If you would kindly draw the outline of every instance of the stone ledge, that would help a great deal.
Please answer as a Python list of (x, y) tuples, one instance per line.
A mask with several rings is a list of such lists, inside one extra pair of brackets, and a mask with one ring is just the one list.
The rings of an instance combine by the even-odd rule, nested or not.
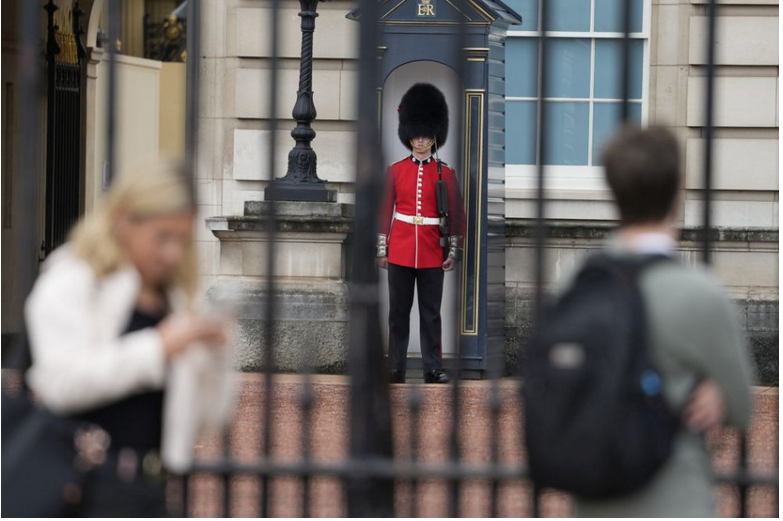
[[(346, 234), (351, 231), (353, 220), (353, 205), (341, 203), (289, 202), (276, 202), (275, 207), (275, 231), (280, 232), (307, 233), (331, 233)], [(266, 232), (270, 230), (271, 203), (267, 201), (246, 201), (244, 207), (244, 215), (210, 217), (206, 219), (206, 225), (216, 236), (223, 232)]]
[[(763, 300), (756, 298), (735, 298), (736, 313), (747, 339), (747, 346), (755, 365), (756, 384), (764, 384), (777, 385), (779, 378), (779, 363), (778, 300)], [(519, 366), (523, 348), (533, 332), (534, 296), (532, 288), (524, 288), (509, 286), (506, 290), (505, 325), (505, 348), (506, 372), (513, 375)]]
[[(345, 217), (334, 217), (314, 216), (310, 217), (292, 216), (278, 216), (275, 220), (275, 231), (282, 232), (317, 233), (340, 233), (345, 234), (350, 232), (352, 227), (352, 219)], [(218, 216), (206, 218), (206, 226), (214, 233), (223, 231), (242, 232), (267, 232), (270, 228), (269, 218), (258, 216)]]
[[(347, 286), (344, 282), (305, 281), (278, 281), (273, 288), (275, 312), (275, 322), (273, 328), (273, 347), (276, 371), (295, 372), (310, 370), (320, 373), (343, 373), (347, 370), (349, 323), (349, 299)], [(231, 295), (238, 308), (236, 359), (236, 369), (243, 371), (257, 371), (261, 369), (267, 348), (266, 321), (268, 287), (264, 282), (222, 277), (216, 280), (210, 289), (210, 296)]]
[[(275, 208), (276, 213), (279, 218), (293, 217), (312, 218), (353, 218), (354, 212), (354, 205), (342, 203), (300, 202), (285, 201), (276, 203)], [(244, 216), (247, 217), (259, 216), (268, 217), (272, 209), (270, 201), (246, 201), (244, 205)]]
[[(295, 320), (348, 321), (349, 299), (347, 286), (344, 282), (330, 281), (288, 281), (275, 281), (273, 289), (275, 316), (277, 320)], [(265, 282), (221, 277), (215, 281), (208, 292), (209, 296), (224, 294), (233, 295), (239, 310), (239, 319), (265, 319), (267, 310), (268, 286)]]
[[(617, 229), (617, 224), (574, 224), (548, 223), (546, 229), (548, 238), (577, 239), (604, 239)], [(751, 228), (729, 228), (715, 227), (710, 230), (710, 238), (717, 242), (779, 242), (779, 229)], [(505, 230), (506, 237), (534, 238), (535, 234), (535, 223), (531, 221), (518, 219), (506, 219)], [(697, 242), (701, 240), (702, 229), (697, 227), (681, 227), (680, 232), (680, 240), (684, 242)]]

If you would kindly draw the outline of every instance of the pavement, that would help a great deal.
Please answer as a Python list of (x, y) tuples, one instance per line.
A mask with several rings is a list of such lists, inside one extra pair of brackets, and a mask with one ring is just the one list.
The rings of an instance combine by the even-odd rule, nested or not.
[[(309, 441), (313, 460), (338, 463), (347, 457), (349, 446), (349, 381), (348, 377), (316, 375), (311, 380), (315, 401), (309, 426), (303, 420), (300, 398), (305, 387), (305, 379), (297, 375), (279, 375), (274, 378), (271, 431), (273, 456), (282, 461), (296, 461)], [(496, 435), (500, 461), (509, 465), (523, 465), (525, 460), (518, 381), (506, 378), (496, 383), (501, 406), (495, 430), (489, 405), (494, 383), (486, 381), (465, 381), (460, 388), (459, 436), (462, 460), (473, 463), (491, 462), (492, 435)], [(452, 387), (411, 383), (391, 386), (393, 432), (395, 457), (401, 460), (410, 460), (412, 435), (418, 435), (419, 453), (426, 462), (449, 462), (449, 436), (452, 414)], [(259, 456), (264, 434), (264, 387), (262, 374), (242, 374), (237, 412), (230, 433), (230, 454), (239, 461)], [(776, 471), (778, 464), (778, 387), (756, 387), (755, 392), (755, 415), (749, 434), (749, 462), (751, 470)], [(414, 498), (409, 482), (400, 481), (396, 484), (395, 513), (399, 518), (416, 514), (424, 517), (447, 516), (448, 496), (446, 483), (435, 480), (421, 480)], [(222, 515), (224, 498), (223, 477), (197, 476), (190, 481), (190, 514), (198, 517)], [(346, 515), (345, 493), (341, 482), (335, 478), (321, 476), (311, 479), (311, 515), (322, 517), (342, 517)], [(303, 515), (301, 478), (278, 477), (270, 484), (272, 516), (297, 517)], [(230, 479), (230, 512), (232, 516), (255, 517), (260, 515), (260, 482), (254, 476), (236, 476)], [(498, 491), (498, 514), (502, 517), (527, 517), (531, 515), (531, 489), (527, 481), (503, 482)], [(736, 467), (738, 459), (738, 436), (732, 429), (721, 428), (707, 434), (716, 470), (729, 472)], [(472, 517), (490, 516), (492, 490), (488, 481), (465, 481), (460, 492), (460, 515)], [(749, 515), (759, 517), (777, 517), (778, 489), (758, 487), (750, 490)], [(566, 494), (552, 491), (544, 493), (541, 505), (543, 516), (566, 517), (572, 514), (572, 502)], [(716, 486), (718, 516), (735, 517), (738, 511), (736, 486)], [(200, 440), (197, 451), (200, 458), (219, 457), (224, 449), (219, 435)], [(419, 427), (411, 430), (410, 399), (419, 395), (422, 406)], [(173, 508), (178, 504), (180, 483), (172, 483), (170, 496)]]
[[(349, 446), (348, 424), (350, 380), (343, 376), (316, 375), (310, 379), (315, 402), (309, 426), (302, 417), (301, 396), (306, 387), (304, 378), (297, 375), (275, 375), (273, 384), (272, 427), (272, 453), (277, 460), (293, 462), (299, 459), (307, 439), (313, 459), (320, 462), (339, 463), (347, 457)], [(500, 461), (508, 465), (523, 465), (525, 460), (521, 419), (522, 407), (516, 380), (506, 379), (497, 382), (465, 381), (460, 386), (459, 438), (462, 460), (471, 463), (490, 463), (492, 442), (495, 432)], [(392, 386), (391, 393), (394, 449), (397, 460), (410, 460), (412, 436), (416, 436), (420, 455), (425, 462), (449, 462), (449, 436), (452, 414), (452, 387), (412, 383)], [(264, 435), (264, 382), (262, 374), (241, 374), (237, 409), (230, 431), (230, 455), (238, 461), (259, 457)], [(748, 463), (753, 472), (777, 472), (779, 448), (779, 396), (777, 387), (755, 387), (755, 411), (748, 437)], [(421, 480), (413, 496), (410, 483), (400, 480), (395, 487), (395, 516), (443, 517), (448, 515), (448, 493), (446, 484), (437, 480)], [(190, 480), (189, 515), (197, 517), (218, 517), (222, 515), (225, 497), (224, 477), (197, 475)], [(344, 488), (339, 479), (321, 476), (310, 480), (311, 515), (321, 517), (343, 517), (347, 515)], [(271, 483), (271, 514), (276, 517), (302, 517), (302, 479), (292, 477), (277, 477)], [(260, 482), (254, 476), (232, 476), (230, 480), (230, 515), (237, 517), (258, 517), (260, 513)], [(498, 490), (498, 515), (502, 517), (528, 517), (532, 515), (530, 485), (525, 481), (502, 482)], [(730, 472), (737, 467), (739, 438), (733, 429), (721, 428), (708, 433), (707, 440), (717, 472)], [(460, 492), (460, 515), (466, 517), (488, 517), (491, 512), (492, 488), (484, 480), (465, 481)], [(778, 487), (756, 487), (749, 490), (748, 514), (753, 517), (778, 517)], [(541, 498), (541, 514), (546, 517), (567, 517), (572, 515), (572, 503), (567, 494), (547, 490)], [(737, 489), (733, 486), (719, 484), (716, 488), (717, 512), (720, 517), (736, 517), (738, 513)], [(197, 451), (199, 459), (219, 458), (226, 449), (219, 434), (199, 440)], [(168, 499), (173, 513), (181, 512), (181, 481), (171, 480)], [(501, 404), (497, 429), (493, 429), (489, 401), (496, 383)], [(411, 429), (410, 402), (417, 395), (421, 401), (420, 428)], [(18, 388), (18, 381), (12, 373), (3, 369), (3, 388)]]

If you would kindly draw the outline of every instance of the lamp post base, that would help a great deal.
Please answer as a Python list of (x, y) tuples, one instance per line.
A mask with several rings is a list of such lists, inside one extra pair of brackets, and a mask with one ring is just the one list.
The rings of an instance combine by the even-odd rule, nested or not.
[(324, 183), (293, 183), (284, 181), (277, 179), (265, 188), (265, 200), (272, 201), (291, 201), (314, 202), (336, 202), (336, 190), (327, 188)]

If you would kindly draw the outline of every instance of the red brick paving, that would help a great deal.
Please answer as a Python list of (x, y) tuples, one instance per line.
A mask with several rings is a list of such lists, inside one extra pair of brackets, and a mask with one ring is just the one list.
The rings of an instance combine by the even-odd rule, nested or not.
[[(414, 385), (392, 386), (394, 445), (396, 458), (410, 459), (410, 426), (409, 397), (418, 390), (422, 396), (420, 453), (427, 462), (443, 462), (449, 460), (448, 435), (451, 423), (451, 387)], [(348, 454), (348, 424), (349, 390), (347, 379), (339, 377), (316, 377), (314, 385), (315, 401), (311, 431), (313, 459), (321, 461), (339, 462)], [(470, 462), (490, 462), (490, 443), (492, 434), (488, 401), (491, 389), (488, 382), (469, 382), (461, 388), (460, 441), (463, 460)], [(303, 427), (299, 398), (304, 387), (299, 377), (281, 376), (275, 381), (273, 419), (273, 455), (283, 460), (296, 460), (302, 451)], [(244, 374), (236, 417), (232, 430), (232, 454), (238, 459), (259, 456), (264, 430), (262, 419), (264, 396), (261, 376)], [(778, 395), (776, 387), (756, 394), (756, 412), (750, 434), (749, 461), (752, 469), (776, 469), (778, 465)], [(499, 441), (500, 460), (508, 464), (521, 464), (524, 460), (521, 426), (521, 405), (517, 389), (513, 381), (503, 381), (500, 388), (501, 402)], [(346, 516), (344, 489), (336, 478), (320, 477), (312, 480), (312, 515), (324, 517)], [(191, 514), (197, 516), (220, 516), (222, 512), (222, 478), (198, 477), (191, 482)], [(283, 476), (272, 483), (272, 515), (280, 517), (301, 516), (301, 480)], [(260, 483), (253, 477), (232, 478), (232, 516), (254, 517), (259, 515)], [(530, 491), (527, 482), (503, 483), (499, 492), (499, 514), (503, 517), (530, 516)], [(446, 516), (448, 494), (443, 482), (429, 480), (420, 483), (418, 491), (418, 514), (425, 517)], [(490, 512), (490, 488), (488, 482), (465, 483), (461, 493), (461, 516), (486, 517)], [(728, 429), (721, 429), (708, 435), (717, 470), (730, 470), (737, 462), (737, 435)], [(760, 517), (777, 517), (777, 494), (775, 490), (760, 488), (751, 490), (749, 514)], [(547, 491), (542, 500), (542, 514), (549, 517), (564, 517), (571, 514), (571, 502), (566, 494)], [(731, 486), (720, 486), (718, 490), (718, 514), (724, 517), (737, 516), (737, 493)], [(412, 515), (409, 483), (401, 482), (396, 485), (396, 516)], [(221, 450), (219, 436), (201, 441), (198, 448), (199, 457), (218, 456)], [(175, 486), (170, 495), (177, 496)]]
[[(408, 398), (417, 390), (422, 396), (420, 453), (426, 462), (448, 461), (448, 436), (451, 414), (451, 387), (414, 385), (392, 386), (394, 448), (398, 458), (410, 458), (410, 418)], [(315, 396), (311, 435), (313, 459), (325, 462), (340, 462), (348, 453), (348, 387), (346, 378), (317, 376), (313, 387)], [(302, 448), (302, 422), (299, 398), (304, 387), (299, 377), (279, 376), (275, 381), (273, 420), (273, 454), (282, 460), (297, 460)], [(460, 439), (463, 459), (469, 462), (488, 462), (490, 458), (489, 383), (466, 382), (461, 391)], [(754, 419), (749, 434), (749, 464), (751, 469), (772, 471), (778, 468), (779, 402), (777, 388), (756, 389)], [(263, 380), (257, 375), (243, 375), (238, 406), (232, 429), (232, 454), (239, 460), (260, 454), (263, 432)], [(524, 460), (521, 425), (521, 404), (514, 382), (504, 381), (501, 385), (501, 406), (499, 447), (501, 462), (520, 465)], [(199, 517), (221, 516), (223, 505), (223, 478), (211, 476), (198, 476), (191, 481), (190, 514)], [(346, 515), (344, 489), (338, 479), (326, 477), (312, 479), (311, 514), (322, 517), (342, 517)], [(300, 516), (302, 487), (299, 479), (281, 476), (272, 483), (272, 515), (279, 517)], [(240, 476), (231, 479), (232, 516), (255, 517), (259, 515), (260, 485), (254, 477)], [(719, 429), (707, 435), (716, 470), (730, 473), (738, 461), (738, 435), (730, 429)], [(530, 516), (530, 488), (526, 482), (502, 483), (499, 493), (499, 513), (501, 517)], [(418, 515), (425, 517), (447, 516), (447, 491), (444, 483), (430, 480), (420, 482), (418, 493)], [(465, 483), (461, 495), (462, 516), (485, 517), (490, 513), (490, 488), (488, 482)], [(760, 487), (750, 490), (749, 515), (756, 517), (777, 517), (778, 496), (775, 489)], [(542, 514), (547, 517), (568, 517), (571, 513), (571, 503), (567, 495), (549, 490), (542, 496)], [(735, 517), (738, 511), (736, 487), (721, 484), (718, 488), (718, 514), (722, 517)], [(410, 484), (401, 481), (396, 488), (396, 515), (411, 516)], [(200, 441), (198, 457), (207, 458), (221, 454), (220, 436)], [(17, 388), (18, 380), (3, 370), (3, 388)], [(173, 481), (170, 492), (172, 507), (180, 498), (180, 484)]]

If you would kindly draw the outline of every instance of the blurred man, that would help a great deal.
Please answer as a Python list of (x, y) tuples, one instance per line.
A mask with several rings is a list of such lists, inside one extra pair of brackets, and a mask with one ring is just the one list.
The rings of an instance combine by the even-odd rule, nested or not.
[(405, 383), (407, 355), (414, 288), (418, 290), (422, 358), (425, 383), (446, 383), (450, 380), (442, 368), (441, 316), (440, 311), (443, 290), (444, 272), (453, 270), (460, 257), (463, 222), (462, 202), (454, 171), (432, 155), (445, 144), (448, 130), (448, 109), (444, 95), (432, 84), (420, 83), (410, 88), (402, 98), (399, 108), (398, 137), (412, 154), (388, 167), (377, 249), (378, 266), (388, 270), (390, 302), (389, 319), (389, 353), (392, 383)]
[[(727, 423), (745, 430), (749, 425), (752, 411), (750, 366), (742, 333), (733, 304), (716, 277), (701, 266), (694, 268), (673, 261), (656, 263), (640, 273), (639, 286), (646, 310), (647, 338), (650, 360), (660, 373), (663, 399), (681, 415), (681, 425), (674, 438), (671, 455), (646, 484), (631, 494), (611, 499), (598, 500), (576, 499), (576, 512), (583, 517), (710, 517), (715, 516), (711, 462), (704, 440), (705, 430)], [(676, 222), (678, 196), (682, 188), (681, 161), (675, 136), (663, 128), (629, 129), (622, 130), (608, 145), (604, 154), (606, 178), (614, 196), (622, 223), (609, 254), (618, 257), (664, 255), (675, 259), (678, 233)]]

